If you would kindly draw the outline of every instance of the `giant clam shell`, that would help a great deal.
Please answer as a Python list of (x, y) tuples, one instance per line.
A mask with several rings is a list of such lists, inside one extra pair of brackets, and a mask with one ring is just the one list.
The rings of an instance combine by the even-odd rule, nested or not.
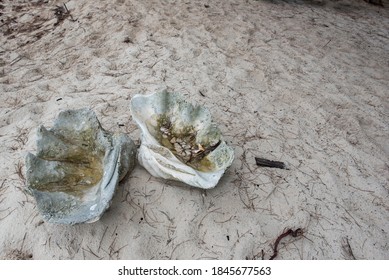
[(141, 145), (138, 151), (138, 161), (152, 176), (180, 181), (192, 186), (207, 189), (215, 187), (227, 168), (231, 165), (235, 155), (232, 148), (228, 147), (222, 137), (221, 133), (216, 124), (211, 121), (211, 115), (208, 109), (200, 106), (195, 106), (185, 101), (180, 95), (165, 91), (149, 95), (136, 95), (131, 100), (131, 110), (133, 118), (141, 129)]
[(56, 120), (52, 129), (47, 130), (44, 126), (40, 126), (37, 132), (37, 152), (36, 156), (30, 153), (26, 157), (26, 173), (27, 189), (35, 197), (38, 208), (45, 220), (55, 223), (72, 224), (97, 221), (109, 206), (118, 182), (135, 166), (136, 148), (134, 142), (124, 134), (113, 134), (106, 131), (102, 128), (94, 112), (88, 108), (79, 110), (69, 110), (61, 112)]

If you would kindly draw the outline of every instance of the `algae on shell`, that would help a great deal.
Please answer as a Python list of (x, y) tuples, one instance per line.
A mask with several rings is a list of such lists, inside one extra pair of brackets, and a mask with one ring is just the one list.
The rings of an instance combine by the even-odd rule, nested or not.
[(131, 101), (131, 111), (134, 119), (142, 131), (141, 145), (138, 152), (138, 161), (154, 176), (181, 181), (189, 185), (206, 189), (215, 187), (227, 168), (231, 165), (234, 155), (232, 148), (228, 147), (223, 139), (220, 131), (216, 124), (212, 122), (209, 110), (201, 106), (195, 106), (187, 102), (178, 94), (165, 91), (149, 95), (135, 95)]
[(80, 109), (78, 110), (69, 110), (61, 112), (55, 122), (53, 128), (48, 130), (44, 126), (40, 126), (37, 132), (37, 151), (36, 155), (29, 153), (26, 157), (26, 172), (27, 190), (31, 192), (37, 202), (38, 208), (45, 220), (55, 223), (73, 224), (87, 222), (93, 222), (99, 219), (104, 212), (108, 208), (119, 181), (123, 179), (126, 174), (134, 168), (135, 162), (136, 148), (134, 142), (124, 134), (113, 134), (104, 130), (101, 126), (94, 112), (89, 109)]

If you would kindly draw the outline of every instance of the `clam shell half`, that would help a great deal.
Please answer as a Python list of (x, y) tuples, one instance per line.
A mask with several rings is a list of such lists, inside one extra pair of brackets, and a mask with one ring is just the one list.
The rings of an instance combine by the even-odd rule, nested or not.
[(26, 175), (27, 189), (35, 197), (38, 208), (45, 220), (53, 223), (72, 224), (97, 221), (109, 206), (118, 182), (135, 166), (136, 147), (132, 140), (123, 134), (113, 134), (104, 130), (101, 126), (94, 112), (88, 108), (78, 110), (70, 110), (61, 112), (55, 122), (53, 128), (48, 130), (44, 126), (40, 126), (37, 132), (37, 155), (29, 153), (26, 157)]
[(231, 165), (234, 158), (233, 148), (228, 147), (223, 139), (220, 131), (216, 124), (212, 122), (210, 112), (202, 106), (195, 106), (187, 102), (178, 94), (165, 91), (149, 95), (136, 95), (131, 100), (131, 110), (133, 118), (141, 129), (141, 145), (138, 151), (138, 161), (152, 176), (180, 181), (192, 186), (207, 189), (215, 187), (227, 168)]

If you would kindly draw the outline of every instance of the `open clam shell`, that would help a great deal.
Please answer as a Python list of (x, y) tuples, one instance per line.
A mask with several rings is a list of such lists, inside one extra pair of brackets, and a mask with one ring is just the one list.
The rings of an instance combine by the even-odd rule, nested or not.
[(53, 128), (48, 130), (44, 126), (40, 126), (37, 132), (37, 155), (28, 153), (26, 157), (26, 175), (27, 189), (35, 197), (38, 208), (45, 220), (55, 223), (72, 224), (97, 221), (109, 206), (118, 183), (135, 165), (136, 148), (134, 142), (124, 134), (113, 134), (104, 130), (101, 126), (94, 112), (88, 108), (78, 110), (70, 110), (61, 112), (55, 122)]
[(138, 151), (138, 160), (153, 176), (180, 181), (192, 186), (207, 189), (215, 187), (227, 168), (231, 165), (234, 158), (233, 149), (227, 146), (216, 124), (211, 121), (211, 114), (205, 107), (195, 106), (185, 101), (180, 95), (165, 91), (149, 95), (135, 95), (131, 101), (131, 110), (133, 118), (141, 129), (141, 145)]

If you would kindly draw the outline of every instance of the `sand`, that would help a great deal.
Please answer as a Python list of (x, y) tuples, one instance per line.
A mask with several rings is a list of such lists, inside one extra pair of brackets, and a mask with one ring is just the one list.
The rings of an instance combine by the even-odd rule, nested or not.
[[(389, 259), (389, 8), (389, 1), (383, 1), (384, 7), (369, 4), (364, 1), (275, 1), (266, 0), (165, 1), (159, 0), (66, 1), (67, 12), (62, 1), (17, 1), (5, 0), (1, 3), (0, 70), (0, 259), (262, 259), (270, 259), (277, 236), (290, 229), (302, 229), (302, 235), (285, 237), (279, 242), (277, 259)], [(138, 145), (140, 136), (129, 110), (129, 101), (136, 93), (147, 94), (165, 89), (181, 93), (188, 101), (209, 107), (229, 145), (234, 148), (236, 159), (215, 188), (207, 191), (152, 177), (140, 164), (119, 186), (109, 211), (97, 223), (68, 226), (51, 224), (43, 221), (37, 209), (34, 198), (24, 192), (24, 156), (35, 150), (36, 130), (40, 124), (50, 127), (61, 110), (88, 107), (94, 110), (105, 129), (115, 132), (126, 132)], [(255, 163), (255, 156), (285, 162), (289, 169), (258, 167)]]

